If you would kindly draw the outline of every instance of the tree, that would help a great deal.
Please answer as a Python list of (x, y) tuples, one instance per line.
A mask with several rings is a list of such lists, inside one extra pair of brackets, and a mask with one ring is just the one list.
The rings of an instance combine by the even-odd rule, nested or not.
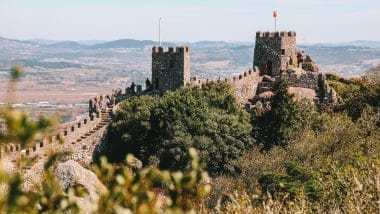
[(229, 161), (235, 159), (254, 143), (251, 133), (252, 128), (249, 122), (249, 114), (239, 106), (232, 90), (227, 84), (210, 84), (203, 87), (185, 88), (165, 94), (153, 103), (152, 98), (138, 97), (125, 101), (117, 114), (110, 131), (114, 139), (109, 145), (110, 149), (109, 158), (115, 157), (116, 153), (120, 152), (120, 157), (127, 152), (132, 152), (146, 163), (152, 163), (152, 160), (158, 160), (161, 168), (175, 170), (187, 168), (189, 163), (188, 148), (193, 147), (200, 151), (200, 156), (207, 164), (207, 170), (212, 173), (217, 174), (224, 172), (233, 172), (235, 168)]
[(336, 76), (332, 75), (329, 76), (329, 84), (337, 90), (338, 94), (342, 97), (344, 104), (335, 109), (339, 112), (346, 112), (355, 122), (361, 116), (364, 110), (368, 108), (373, 108), (375, 112), (380, 106), (380, 77), (379, 79), (380, 68), (377, 67), (372, 69), (368, 70), (364, 76), (360, 78), (352, 78), (348, 79), (340, 78)]
[(267, 150), (275, 146), (286, 146), (289, 139), (296, 137), (295, 135), (303, 129), (305, 125), (309, 124), (308, 120), (312, 118), (308, 117), (313, 114), (314, 110), (312, 106), (305, 103), (295, 101), (292, 95), (287, 93), (288, 86), (285, 81), (279, 81), (274, 88), (275, 94), (271, 101), (271, 109), (261, 114), (263, 115), (258, 115), (252, 114), (253, 135), (257, 139), (258, 143), (262, 144), (263, 148)]

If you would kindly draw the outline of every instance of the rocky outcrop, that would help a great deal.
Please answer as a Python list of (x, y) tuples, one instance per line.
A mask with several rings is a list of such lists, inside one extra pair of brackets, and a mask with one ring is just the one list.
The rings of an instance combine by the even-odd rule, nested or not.
[(100, 195), (107, 191), (106, 187), (101, 183), (95, 174), (91, 171), (84, 168), (78, 163), (72, 160), (68, 160), (68, 161), (58, 164), (55, 173), (58, 182), (63, 190), (66, 191), (71, 187), (76, 187), (80, 186), (87, 194), (84, 195), (84, 197), (74, 196), (70, 196), (72, 200), (76, 201), (82, 210), (85, 210), (91, 213), (97, 210), (97, 203)]
[(294, 99), (298, 100), (299, 101), (303, 100), (311, 102), (315, 102), (314, 101), (317, 97), (316, 91), (312, 89), (307, 88), (295, 87), (289, 87), (288, 89), (288, 93), (294, 95)]

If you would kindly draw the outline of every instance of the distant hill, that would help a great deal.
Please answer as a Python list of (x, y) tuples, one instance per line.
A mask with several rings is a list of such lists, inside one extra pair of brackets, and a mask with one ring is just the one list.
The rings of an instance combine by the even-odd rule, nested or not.
[[(110, 41), (93, 40), (75, 41), (52, 40), (38, 39), (28, 40), (24, 40), (8, 39), (0, 36), (0, 42), (14, 43), (12, 44), (19, 43), (25, 45), (25, 44), (46, 46), (54, 48), (91, 49), (103, 49), (126, 48), (143, 48), (147, 46), (152, 46), (157, 45), (157, 41), (147, 40), (125, 39)], [(184, 44), (186, 44), (194, 48), (220, 47), (247, 46), (252, 46), (254, 43), (254, 41), (250, 42), (237, 42), (215, 41), (197, 41), (195, 42), (164, 42), (162, 46), (174, 46)], [(362, 40), (358, 40), (354, 41), (341, 43), (301, 43), (298, 45), (305, 46), (320, 46), (331, 47), (350, 46), (363, 47), (376, 48), (380, 48), (380, 41)]]
[(376, 48), (380, 48), (380, 41), (361, 40), (357, 40), (355, 41), (339, 43), (302, 43), (299, 45), (304, 46), (317, 46), (334, 47), (350, 46), (359, 47), (363, 47)]
[(32, 40), (28, 40), (26, 41), (41, 45), (52, 45), (57, 43), (66, 42), (64, 41), (59, 40), (55, 40), (39, 39), (30, 39)]
[(48, 46), (57, 44), (62, 43), (66, 43), (75, 42), (81, 45), (85, 45), (88, 46), (103, 43), (108, 42), (109, 41), (99, 40), (82, 40), (78, 41), (60, 40), (55, 40), (37, 39), (34, 39), (30, 40), (26, 40), (28, 41), (37, 44), (45, 46)]
[(353, 41), (349, 43), (350, 45), (357, 46), (367, 47), (380, 48), (380, 41), (376, 41), (360, 40), (355, 40), (357, 41)]
[(96, 49), (100, 49), (119, 48), (142, 48), (146, 46), (152, 46), (157, 44), (158, 43), (153, 41), (147, 40), (143, 40), (125, 39), (120, 39), (122, 40), (118, 40), (104, 43), (92, 45), (93, 46), (89, 46), (89, 48)]
[(88, 47), (85, 45), (83, 45), (77, 42), (69, 41), (65, 42), (61, 42), (48, 45), (47, 46), (51, 48), (59, 48), (76, 49), (82, 49)]
[(31, 41), (24, 41), (15, 39), (11, 39), (5, 38), (0, 36), (0, 45), (1, 43), (5, 44), (3, 43), (8, 43), (17, 44), (15, 43), (23, 44), (34, 45), (38, 45), (38, 44)]

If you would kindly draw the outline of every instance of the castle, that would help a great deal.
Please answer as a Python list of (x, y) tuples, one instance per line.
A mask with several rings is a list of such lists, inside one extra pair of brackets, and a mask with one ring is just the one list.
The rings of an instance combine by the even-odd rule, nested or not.
[(177, 47), (170, 47), (166, 50), (161, 46), (152, 48), (152, 75), (151, 80), (147, 79), (145, 92), (142, 90), (142, 86), (137, 86), (133, 83), (126, 91), (125, 96), (120, 93), (117, 96), (119, 100), (138, 94), (162, 94), (168, 91), (172, 91), (184, 86), (199, 86), (213, 82), (225, 82), (231, 85), (234, 90), (239, 102), (244, 105), (260, 105), (269, 106), (270, 100), (274, 93), (273, 88), (274, 84), (280, 80), (286, 80), (289, 84), (289, 93), (294, 94), (296, 99), (304, 99), (314, 103), (319, 107), (324, 108), (334, 105), (339, 102), (335, 91), (328, 84), (324, 74), (320, 72), (318, 67), (311, 57), (303, 52), (297, 51), (296, 32), (292, 31), (274, 32), (264, 32), (258, 31), (256, 34), (256, 40), (254, 52), (253, 67), (239, 75), (231, 78), (205, 79), (199, 79), (196, 77), (191, 77), (190, 64), (190, 56), (189, 47), (185, 46)]
[[(302, 52), (297, 52), (296, 45), (296, 32), (257, 32), (254, 54), (253, 68), (233, 77), (213, 80), (191, 77), (189, 48), (185, 46), (177, 47), (170, 47), (166, 50), (162, 47), (152, 47), (152, 80), (147, 79), (145, 91), (142, 87), (133, 83), (126, 90), (124, 94), (120, 91), (115, 92), (111, 97), (116, 99), (109, 99), (111, 106), (122, 100), (135, 95), (157, 95), (183, 87), (199, 86), (214, 82), (224, 82), (230, 85), (234, 90), (239, 102), (243, 105), (254, 107), (270, 108), (270, 100), (274, 93), (273, 86), (278, 80), (287, 80), (289, 84), (289, 93), (294, 94), (296, 99), (305, 99), (316, 104), (320, 109), (337, 104), (339, 100), (335, 91), (329, 86), (324, 74), (320, 72), (317, 65), (310, 56)], [(25, 169), (24, 176), (28, 182), (25, 182), (27, 186), (33, 183), (36, 173), (43, 173), (43, 164), (49, 151), (56, 149), (74, 151), (69, 157), (86, 165), (90, 164), (103, 148), (108, 125), (111, 121), (111, 112), (100, 105), (103, 96), (89, 101), (89, 116), (59, 128), (56, 137), (42, 140), (29, 147), (24, 148), (11, 144), (0, 147), (0, 158), (5, 157), (5, 162), (11, 172), (16, 170), (15, 160), (19, 155), (37, 157), (39, 161), (31, 168)], [(63, 138), (66, 143), (59, 143)], [(117, 105), (112, 110), (117, 111)]]

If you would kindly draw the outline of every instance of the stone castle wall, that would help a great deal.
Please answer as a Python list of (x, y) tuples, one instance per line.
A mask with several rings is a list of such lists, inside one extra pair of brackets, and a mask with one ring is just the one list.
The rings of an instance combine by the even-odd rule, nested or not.
[(320, 73), (318, 72), (313, 72), (305, 71), (301, 69), (292, 69), (282, 73), (281, 76), (282, 79), (287, 80), (288, 84), (292, 86), (293, 87), (307, 88), (312, 89), (318, 91), (319, 89), (318, 81)]
[(248, 100), (255, 96), (258, 85), (262, 78), (259, 73), (258, 69), (254, 69), (245, 72), (237, 76), (235, 76), (231, 78), (220, 78), (216, 80), (202, 79), (197, 79), (196, 77), (192, 77), (191, 80), (191, 86), (199, 86), (204, 84), (216, 82), (217, 83), (224, 82), (231, 85), (234, 90), (239, 102), (239, 103), (244, 104), (248, 103)]
[(57, 129), (56, 134), (50, 137), (37, 142), (36, 141), (34, 145), (21, 149), (19, 145), (9, 144), (3, 145), (0, 147), (0, 151), (1, 157), (10, 156), (24, 155), (29, 156), (37, 156), (45, 153), (47, 149), (56, 147), (60, 143), (60, 139), (67, 144), (75, 143), (77, 139), (81, 136), (86, 133), (100, 123), (101, 118), (91, 118), (86, 116), (80, 120), (73, 122), (60, 125)]
[(65, 157), (65, 159), (72, 159), (84, 165), (88, 165), (93, 162), (95, 157), (100, 154), (101, 150), (104, 145), (107, 128), (110, 121), (109, 110), (103, 109), (101, 114), (92, 116), (84, 116), (79, 120), (60, 125), (53, 131), (49, 135), (49, 137), (36, 142), (32, 145), (21, 149), (19, 145), (11, 144), (0, 145), (0, 154), (1, 158), (5, 164), (6, 169), (10, 172), (13, 172), (17, 170), (17, 159), (21, 156), (35, 158), (36, 160), (32, 165), (23, 167), (23, 176), (25, 179), (24, 188), (29, 189), (44, 170), (44, 164), (47, 160), (48, 155), (52, 152), (59, 152), (68, 151), (70, 154)]

